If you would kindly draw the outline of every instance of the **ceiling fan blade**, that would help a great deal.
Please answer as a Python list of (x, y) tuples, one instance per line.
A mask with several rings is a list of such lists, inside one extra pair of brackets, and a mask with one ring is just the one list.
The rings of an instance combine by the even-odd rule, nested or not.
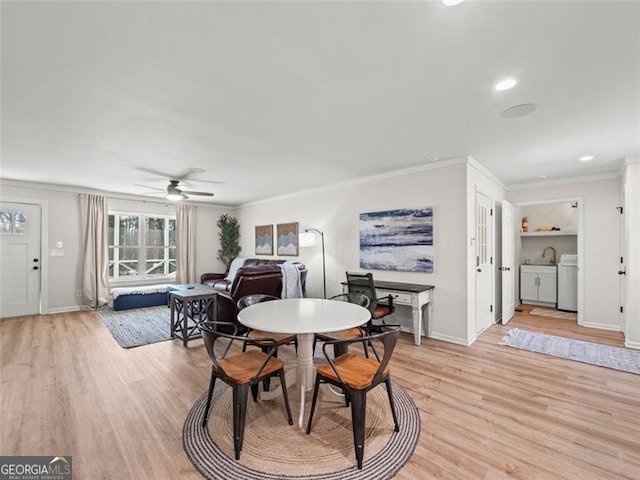
[(162, 192), (166, 190), (167, 189), (163, 188), (154, 187), (146, 185), (138, 184), (133, 184), (136, 186), (150, 189), (155, 190), (159, 192)]
[[(202, 179), (190, 177), (188, 180), (189, 180), (189, 182), (201, 183), (214, 184), (224, 184), (224, 182), (220, 181)], [(186, 185), (186, 183), (184, 182), (180, 182), (184, 185)]]
[(188, 168), (181, 174), (176, 176), (172, 176), (169, 178), (180, 181), (188, 179), (193, 179), (191, 175), (195, 175), (206, 172), (205, 171), (205, 170), (201, 168)]
[(135, 167), (136, 170), (147, 173), (151, 174), (165, 178), (168, 178), (172, 176), (168, 174), (167, 173), (144, 167)]
[(204, 196), (214, 196), (214, 194), (209, 192), (188, 191), (183, 190), (182, 193), (191, 195)]

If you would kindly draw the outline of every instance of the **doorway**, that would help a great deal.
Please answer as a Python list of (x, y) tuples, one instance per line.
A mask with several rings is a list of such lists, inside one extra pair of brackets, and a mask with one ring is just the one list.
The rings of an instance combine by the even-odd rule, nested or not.
[(2, 272), (0, 276), (0, 318), (36, 314), (41, 313), (42, 255), (42, 223), (43, 213), (41, 204), (10, 202), (1, 201), (0, 206), (0, 259), (2, 266)]
[(493, 302), (493, 269), (494, 233), (493, 199), (477, 191), (475, 205), (476, 215), (475, 219), (476, 231), (475, 243), (476, 247), (476, 269), (475, 278), (476, 300), (476, 334), (480, 333), (494, 323)]
[(583, 325), (583, 276), (584, 252), (583, 241), (584, 237), (583, 202), (581, 198), (558, 199), (532, 202), (522, 202), (514, 204), (515, 210), (515, 224), (512, 230), (514, 245), (515, 281), (512, 287), (503, 283), (503, 295), (509, 294), (504, 289), (512, 288), (515, 292), (516, 303), (532, 305), (555, 312), (558, 307), (558, 293), (561, 293), (563, 307), (566, 300), (566, 282), (559, 288), (563, 291), (558, 291), (558, 272), (562, 265), (562, 274), (566, 269), (566, 265), (573, 261), (574, 265), (575, 279), (573, 285), (575, 292), (574, 305), (564, 309), (569, 312), (577, 311), (577, 325)]

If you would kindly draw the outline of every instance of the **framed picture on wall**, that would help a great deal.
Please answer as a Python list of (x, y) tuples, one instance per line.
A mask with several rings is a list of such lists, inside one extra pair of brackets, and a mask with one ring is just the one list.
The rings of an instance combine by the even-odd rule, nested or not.
[(360, 267), (371, 269), (405, 271), (433, 273), (434, 259), (433, 228), (433, 207), (410, 209), (400, 209), (385, 211), (364, 213), (360, 214)]
[(273, 255), (273, 225), (262, 225), (255, 227), (255, 255)]
[(291, 222), (293, 223), (277, 224), (277, 255), (286, 256), (298, 256), (298, 222)]

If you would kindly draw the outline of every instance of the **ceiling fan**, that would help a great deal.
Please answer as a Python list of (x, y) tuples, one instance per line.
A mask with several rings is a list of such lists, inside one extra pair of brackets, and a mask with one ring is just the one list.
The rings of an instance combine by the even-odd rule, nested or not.
[[(193, 174), (203, 173), (205, 169), (194, 168), (188, 169), (180, 175), (174, 176), (165, 175), (161, 172), (141, 167), (139, 167), (138, 170), (161, 176), (169, 176), (169, 185), (164, 189), (143, 185), (135, 184), (138, 186), (155, 190), (156, 191), (143, 194), (145, 195), (157, 195), (163, 193), (165, 198), (171, 201), (177, 201), (189, 199), (189, 195), (214, 197), (214, 194), (210, 192), (205, 192), (188, 190), (184, 190), (180, 187), (180, 183), (184, 180), (188, 180)], [(192, 178), (193, 181), (208, 183), (223, 183), (221, 182), (206, 180), (199, 180)]]
[(200, 196), (207, 196), (211, 197), (215, 195), (209, 192), (189, 191), (184, 191), (178, 187), (180, 182), (177, 180), (171, 180), (166, 190), (165, 198), (172, 201), (178, 201), (187, 199), (190, 197), (186, 194)]

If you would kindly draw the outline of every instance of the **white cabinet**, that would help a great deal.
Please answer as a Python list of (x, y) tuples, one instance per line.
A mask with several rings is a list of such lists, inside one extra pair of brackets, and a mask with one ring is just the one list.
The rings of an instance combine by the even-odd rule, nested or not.
[(520, 295), (522, 303), (555, 307), (557, 300), (557, 275), (556, 266), (526, 265), (520, 266)]

